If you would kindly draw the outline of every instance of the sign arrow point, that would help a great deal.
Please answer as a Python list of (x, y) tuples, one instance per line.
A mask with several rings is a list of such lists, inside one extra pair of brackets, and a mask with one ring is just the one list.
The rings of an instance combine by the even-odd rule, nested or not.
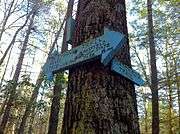
[(125, 36), (119, 32), (112, 31), (107, 28), (104, 28), (104, 33), (103, 37), (105, 41), (105, 42), (109, 42), (107, 43), (112, 46), (109, 50), (106, 50), (106, 51), (102, 53), (101, 58), (101, 63), (104, 63), (102, 64), (107, 65), (119, 50), (124, 44), (126, 40)]
[(52, 80), (53, 74), (57, 72), (57, 71), (61, 71), (65, 69), (69, 68), (78, 64), (81, 64), (89, 61), (98, 57), (100, 57), (103, 64), (106, 65), (112, 60), (115, 55), (119, 50), (125, 43), (125, 39), (126, 40), (124, 35), (118, 32), (109, 30), (110, 29), (105, 28), (104, 30), (104, 34), (103, 35), (91, 40), (88, 42), (84, 43), (81, 45), (73, 49), (62, 54), (58, 54), (60, 53), (58, 51), (54, 51), (48, 58), (43, 68), (44, 73), (48, 75), (48, 79)]

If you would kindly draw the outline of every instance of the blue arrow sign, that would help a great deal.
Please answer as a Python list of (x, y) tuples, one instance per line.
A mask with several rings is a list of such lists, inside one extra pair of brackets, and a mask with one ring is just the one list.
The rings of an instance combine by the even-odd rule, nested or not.
[(62, 71), (71, 67), (78, 64), (90, 61), (99, 57), (101, 58), (101, 62), (105, 65), (106, 65), (111, 61), (114, 56), (123, 45), (125, 41), (125, 36), (122, 34), (118, 32), (108, 30), (106, 27), (104, 30), (104, 34), (101, 36), (91, 40), (75, 48), (62, 54), (60, 54), (56, 51), (48, 58), (46, 63), (43, 68), (44, 73), (47, 74), (51, 79), (53, 74), (54, 73), (58, 71)]
[(118, 59), (113, 59), (112, 62), (111, 66), (111, 70), (117, 73), (118, 73), (123, 76), (132, 81), (136, 84), (139, 85), (143, 85), (144, 83), (144, 81), (141, 77), (139, 73), (138, 73), (134, 70), (125, 65), (124, 65), (117, 60)]
[(102, 40), (111, 44), (109, 45), (113, 48), (107, 51), (103, 51), (105, 52), (103, 54), (102, 52), (101, 61), (104, 65), (107, 65), (114, 56), (120, 49), (124, 44), (126, 40), (126, 39), (124, 35), (118, 32), (112, 31), (111, 32), (108, 28), (104, 28), (104, 33), (106, 33), (102, 36)]

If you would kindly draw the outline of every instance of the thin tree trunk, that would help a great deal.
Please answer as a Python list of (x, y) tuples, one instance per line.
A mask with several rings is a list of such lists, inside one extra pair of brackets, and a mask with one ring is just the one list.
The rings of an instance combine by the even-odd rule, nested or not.
[(1, 41), (3, 33), (4, 33), (5, 29), (5, 27), (9, 18), (10, 17), (12, 8), (15, 0), (11, 0), (13, 1), (11, 2), (8, 10), (7, 12), (7, 16), (5, 12), (5, 14), (4, 19), (2, 20), (4, 20), (0, 31), (0, 41)]
[(33, 25), (34, 19), (36, 12), (37, 11), (33, 12), (32, 16), (30, 20), (30, 24), (29, 24), (25, 39), (22, 45), (22, 48), (20, 53), (19, 60), (17, 64), (17, 66), (15, 72), (15, 73), (12, 80), (13, 82), (13, 83), (10, 88), (11, 88), (9, 100), (8, 99), (7, 105), (5, 109), (5, 111), (0, 127), (0, 134), (3, 134), (7, 123), (10, 116), (10, 112), (11, 108), (13, 105), (14, 99), (15, 101), (16, 90), (17, 84), (21, 70), (23, 61), (25, 54), (26, 49), (28, 44), (29, 37), (31, 30), (31, 29)]
[[(145, 95), (146, 93), (145, 94), (142, 88), (143, 100), (144, 110), (144, 114), (145, 118), (144, 116), (145, 124), (145, 129), (144, 127), (145, 134), (148, 134), (148, 114), (146, 106), (147, 102), (147, 99)], [(146, 83), (150, 88), (150, 85), (147, 73), (146, 74), (146, 69), (142, 62), (140, 57), (139, 56), (138, 52), (137, 51), (135, 47), (134, 49), (133, 49), (136, 56), (137, 57), (141, 68), (144, 76), (145, 77), (145, 81), (148, 83)]]
[[(169, 46), (168, 38), (166, 38), (165, 50), (166, 52), (164, 56), (166, 71), (166, 83), (168, 91), (168, 106), (169, 104), (168, 111), (168, 132), (169, 134), (173, 134), (172, 118), (173, 105), (172, 94), (172, 88), (170, 75), (169, 72), (170, 74), (170, 69), (168, 63), (168, 48), (169, 50), (168, 46)], [(167, 31), (166, 32), (167, 34)]]
[[(147, 103), (147, 99), (145, 95), (144, 95), (143, 96), (143, 101), (144, 105), (145, 117), (145, 134), (148, 134), (148, 114), (146, 105)], [(143, 89), (142, 88), (142, 90), (143, 90)], [(143, 93), (144, 94), (144, 91)]]
[(1, 107), (0, 116), (1, 117), (3, 113), (8, 100), (8, 97), (9, 99), (8, 93), (4, 96), (6, 96), (4, 101)]
[(53, 89), (53, 96), (51, 108), (49, 122), (48, 134), (57, 134), (58, 123), (59, 117), (58, 119), (59, 115), (60, 105), (61, 93), (62, 89), (61, 84), (63, 83), (57, 83), (59, 78), (57, 77), (63, 77), (63, 75), (61, 75), (57, 74), (56, 79), (56, 83)]
[(168, 129), (169, 134), (173, 134), (173, 129), (172, 120), (172, 116), (173, 106), (172, 101), (173, 103), (172, 96), (172, 90), (170, 80), (168, 77), (170, 76), (167, 76), (167, 80), (168, 92), (168, 99), (169, 97), (168, 102), (169, 106), (168, 111), (168, 125), (169, 129), (168, 127), (169, 131)]
[[(176, 85), (175, 83), (177, 89), (178, 101), (178, 110), (179, 108), (178, 112), (179, 118), (178, 116), (178, 120), (179, 132), (180, 130), (180, 81), (179, 83), (180, 79), (178, 75), (178, 67), (177, 69), (178, 65), (177, 66), (178, 59), (178, 55), (176, 58), (175, 54), (176, 56), (176, 51), (173, 51), (172, 57), (174, 65), (175, 80)], [(172, 49), (173, 50), (174, 50), (172, 46), (171, 45)]]
[[(1, 117), (4, 111), (6, 105), (9, 98), (9, 90), (6, 90), (5, 93), (5, 99), (2, 105), (0, 113), (0, 117)], [(13, 47), (11, 47), (11, 49), (9, 53), (9, 54), (5, 68), (1, 81), (0, 86), (0, 90), (1, 90), (3, 83), (5, 74), (6, 74), (7, 69), (11, 55), (11, 54)]]
[[(111, 72), (109, 66), (105, 67), (98, 60), (94, 60), (96, 61), (89, 62), (72, 69), (70, 69), (67, 96), (65, 106), (64, 117), (63, 121), (62, 134), (107, 134), (111, 133), (118, 134), (140, 134), (139, 128), (137, 110), (136, 98), (134, 86), (132, 82), (128, 80), (121, 76)], [(113, 30), (121, 32), (128, 37), (126, 16), (125, 0), (95, 0), (79, 0), (76, 22), (76, 29), (73, 43), (73, 47), (74, 47), (91, 38), (94, 38), (103, 34), (103, 29), (105, 26), (110, 28)], [(124, 45), (120, 52), (116, 56), (120, 61), (129, 66), (131, 66), (130, 61), (129, 49), (128, 40)]]
[[(12, 49), (14, 47), (11, 47), (11, 49), (9, 53), (9, 54), (5, 68), (3, 75), (1, 79), (0, 86), (0, 92), (3, 84), (4, 79), (7, 69), (11, 55)], [(0, 113), (0, 115), (1, 115), (1, 114)]]
[(5, 51), (1, 59), (0, 60), (0, 66), (1, 66), (6, 56), (10, 49), (14, 44), (17, 36), (19, 33), (26, 25), (32, 12), (30, 12), (27, 17), (26, 20), (23, 25), (19, 28), (17, 30), (14, 35), (12, 40), (11, 41), (9, 45)]
[(179, 127), (179, 132), (180, 130), (180, 77), (178, 75), (177, 62), (175, 58), (173, 57), (174, 64), (175, 68), (175, 77), (177, 90), (178, 98), (178, 110), (179, 108), (178, 115), (179, 115), (178, 119)]
[(36, 85), (35, 89), (34, 89), (28, 104), (27, 104), (24, 115), (23, 114), (22, 120), (20, 124), (19, 131), (18, 129), (18, 134), (24, 134), (25, 124), (26, 126), (26, 121), (31, 112), (31, 109), (35, 102), (37, 98), (39, 91), (39, 89), (43, 80), (43, 76), (42, 71), (39, 75), (37, 82), (36, 80)]
[(133, 49), (135, 54), (139, 61), (139, 63), (141, 67), (143, 74), (145, 78), (145, 81), (148, 83), (146, 83), (150, 88), (150, 85), (147, 73), (146, 74), (146, 69), (142, 62), (138, 53), (135, 47), (134, 49)]
[(35, 111), (36, 107), (34, 106), (31, 113), (30, 124), (29, 122), (28, 134), (32, 134), (33, 132), (33, 127), (34, 121), (36, 114), (35, 116), (36, 110)]
[[(63, 41), (61, 51), (62, 53), (68, 50), (68, 45), (66, 41), (67, 27), (67, 21), (65, 24), (65, 28), (63, 36)], [(73, 7), (74, 3), (74, 0), (69, 0), (67, 10), (67, 16), (66, 14), (67, 18), (72, 16)]]
[[(36, 100), (39, 92), (40, 87), (44, 79), (44, 75), (41, 69), (39, 76), (38, 74), (38, 79), (37, 79), (35, 88), (34, 89), (30, 99), (26, 107), (25, 112), (23, 115), (22, 120), (20, 124), (19, 131), (18, 133), (21, 134), (25, 133), (24, 132), (26, 121), (31, 112), (32, 107)], [(48, 54), (49, 55), (51, 54), (54, 49), (58, 39), (62, 30), (66, 17), (65, 17), (57, 33), (54, 41)]]
[[(64, 77), (64, 74), (62, 73), (58, 73), (60, 74), (57, 74), (55, 81), (55, 85), (53, 89), (53, 98), (52, 102), (50, 115), (49, 122), (48, 134), (57, 134), (58, 123), (60, 107), (60, 102), (62, 87), (62, 82), (59, 81), (59, 79), (63, 79), (59, 77)], [(63, 36), (63, 42), (61, 50), (61, 54), (62, 53), (68, 50), (68, 45), (66, 41), (67, 23), (66, 21), (65, 28)], [(68, 18), (68, 17), (72, 16), (72, 15), (74, 0), (69, 0), (68, 4), (67, 13), (66, 17)]]
[(150, 56), (151, 75), (151, 86), (150, 86), (152, 93), (152, 134), (159, 134), (159, 112), (158, 95), (158, 82), (157, 75), (156, 58), (156, 52), (154, 40), (153, 26), (152, 11), (152, 2), (151, 0), (147, 0), (148, 19), (148, 23), (149, 39)]
[[(180, 132), (180, 78), (178, 74), (179, 74), (178, 69), (179, 64), (178, 66), (179, 56), (179, 49), (177, 49), (177, 54), (174, 50), (173, 52), (173, 59), (174, 65), (175, 69), (174, 67), (175, 71), (175, 75), (176, 85), (178, 97), (178, 125), (179, 123), (178, 127), (179, 125), (178, 129), (179, 127), (178, 131)], [(176, 17), (176, 15), (175, 15), (178, 11), (179, 7), (178, 9), (178, 1), (176, 5), (175, 3), (174, 7), (173, 5), (174, 9), (173, 7), (174, 11), (174, 17)], [(174, 26), (178, 27), (178, 22), (180, 21), (176, 20), (178, 21), (174, 21)], [(177, 47), (179, 46), (178, 41), (178, 39), (177, 41), (175, 37), (174, 42), (177, 46)], [(173, 48), (171, 49), (175, 50)], [(178, 35), (178, 32), (177, 33)]]

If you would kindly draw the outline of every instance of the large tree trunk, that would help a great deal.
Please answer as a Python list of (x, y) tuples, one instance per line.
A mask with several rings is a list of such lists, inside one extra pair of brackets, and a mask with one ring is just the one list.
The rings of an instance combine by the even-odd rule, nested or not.
[(22, 47), (19, 58), (15, 72), (15, 73), (12, 80), (13, 82), (13, 83), (10, 87), (11, 91), (10, 92), (10, 96), (6, 106), (4, 114), (2, 120), (0, 127), (0, 134), (3, 134), (7, 123), (10, 116), (10, 114), (11, 108), (15, 99), (16, 91), (17, 84), (21, 70), (23, 61), (25, 54), (26, 49), (28, 45), (29, 36), (31, 31), (31, 29), (33, 25), (35, 15), (35, 11), (32, 15), (32, 16), (30, 20), (30, 24), (29, 24), (25, 39), (22, 45)]
[(156, 58), (156, 52), (154, 40), (153, 26), (152, 11), (152, 2), (151, 0), (147, 0), (148, 19), (148, 23), (149, 37), (150, 56), (151, 75), (151, 86), (150, 86), (152, 93), (152, 134), (159, 134), (159, 112), (158, 95), (158, 82), (157, 75)]
[[(70, 70), (68, 87), (67, 96), (65, 107), (62, 134), (93, 134), (98, 133), (108, 134), (112, 133), (117, 134), (140, 134), (139, 130), (136, 99), (135, 91), (133, 83), (125, 78), (111, 71), (109, 66), (105, 67), (101, 64), (99, 60), (96, 60), (91, 62), (84, 64)], [(102, 34), (104, 26), (111, 28), (113, 30), (118, 31), (124, 33), (128, 38), (125, 3), (125, 0), (79, 0), (76, 28), (74, 40), (73, 47), (76, 46), (90, 38), (94, 38)], [(129, 66), (131, 66), (130, 61), (129, 48), (128, 41), (127, 41), (121, 51), (116, 56), (120, 61)]]

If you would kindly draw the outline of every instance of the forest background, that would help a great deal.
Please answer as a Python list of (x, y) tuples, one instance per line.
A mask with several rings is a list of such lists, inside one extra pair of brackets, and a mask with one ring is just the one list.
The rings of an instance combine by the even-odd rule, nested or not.
[[(6, 127), (6, 133), (12, 133), (17, 132), (19, 128), (26, 109), (31, 99), (33, 107), (28, 116), (24, 125), (24, 132), (47, 133), (48, 129), (50, 112), (53, 95), (53, 89), (54, 82), (49, 82), (46, 77), (43, 77), (39, 85), (38, 79), (41, 73), (41, 68), (46, 61), (47, 56), (53, 45), (54, 45), (53, 50), (61, 51), (64, 30), (65, 28), (65, 19), (68, 1), (60, 0), (44, 0), (40, 1), (32, 0), (0, 0), (0, 82), (0, 119), (1, 121), (9, 97), (10, 89), (6, 87), (14, 84), (12, 81), (19, 67), (17, 64), (22, 51), (24, 48), (24, 56), (19, 75), (17, 79), (17, 86), (15, 94), (15, 102), (13, 102), (13, 107), (10, 112), (10, 118)], [(154, 35), (156, 50), (158, 77), (159, 105), (160, 125), (160, 134), (174, 134), (179, 132), (180, 120), (180, 94), (179, 83), (180, 79), (179, 44), (179, 13), (178, 0), (154, 0), (152, 7), (153, 11)], [(126, 0), (129, 38), (130, 42), (131, 61), (134, 69), (140, 72), (145, 81), (145, 85), (136, 88), (138, 107), (140, 128), (142, 134), (147, 134), (151, 133), (152, 109), (150, 83), (150, 59), (149, 52), (148, 29), (148, 23), (147, 18), (148, 14), (145, 0)], [(58, 130), (59, 134), (60, 132), (62, 123), (68, 76), (67, 71), (65, 74), (59, 77), (59, 81), (62, 85), (63, 90), (59, 96), (61, 97)], [(75, 19), (78, 1), (75, 1), (74, 5), (73, 16)], [(36, 91), (36, 95), (32, 98), (32, 95)], [(22, 46), (26, 43), (26, 48)]]

